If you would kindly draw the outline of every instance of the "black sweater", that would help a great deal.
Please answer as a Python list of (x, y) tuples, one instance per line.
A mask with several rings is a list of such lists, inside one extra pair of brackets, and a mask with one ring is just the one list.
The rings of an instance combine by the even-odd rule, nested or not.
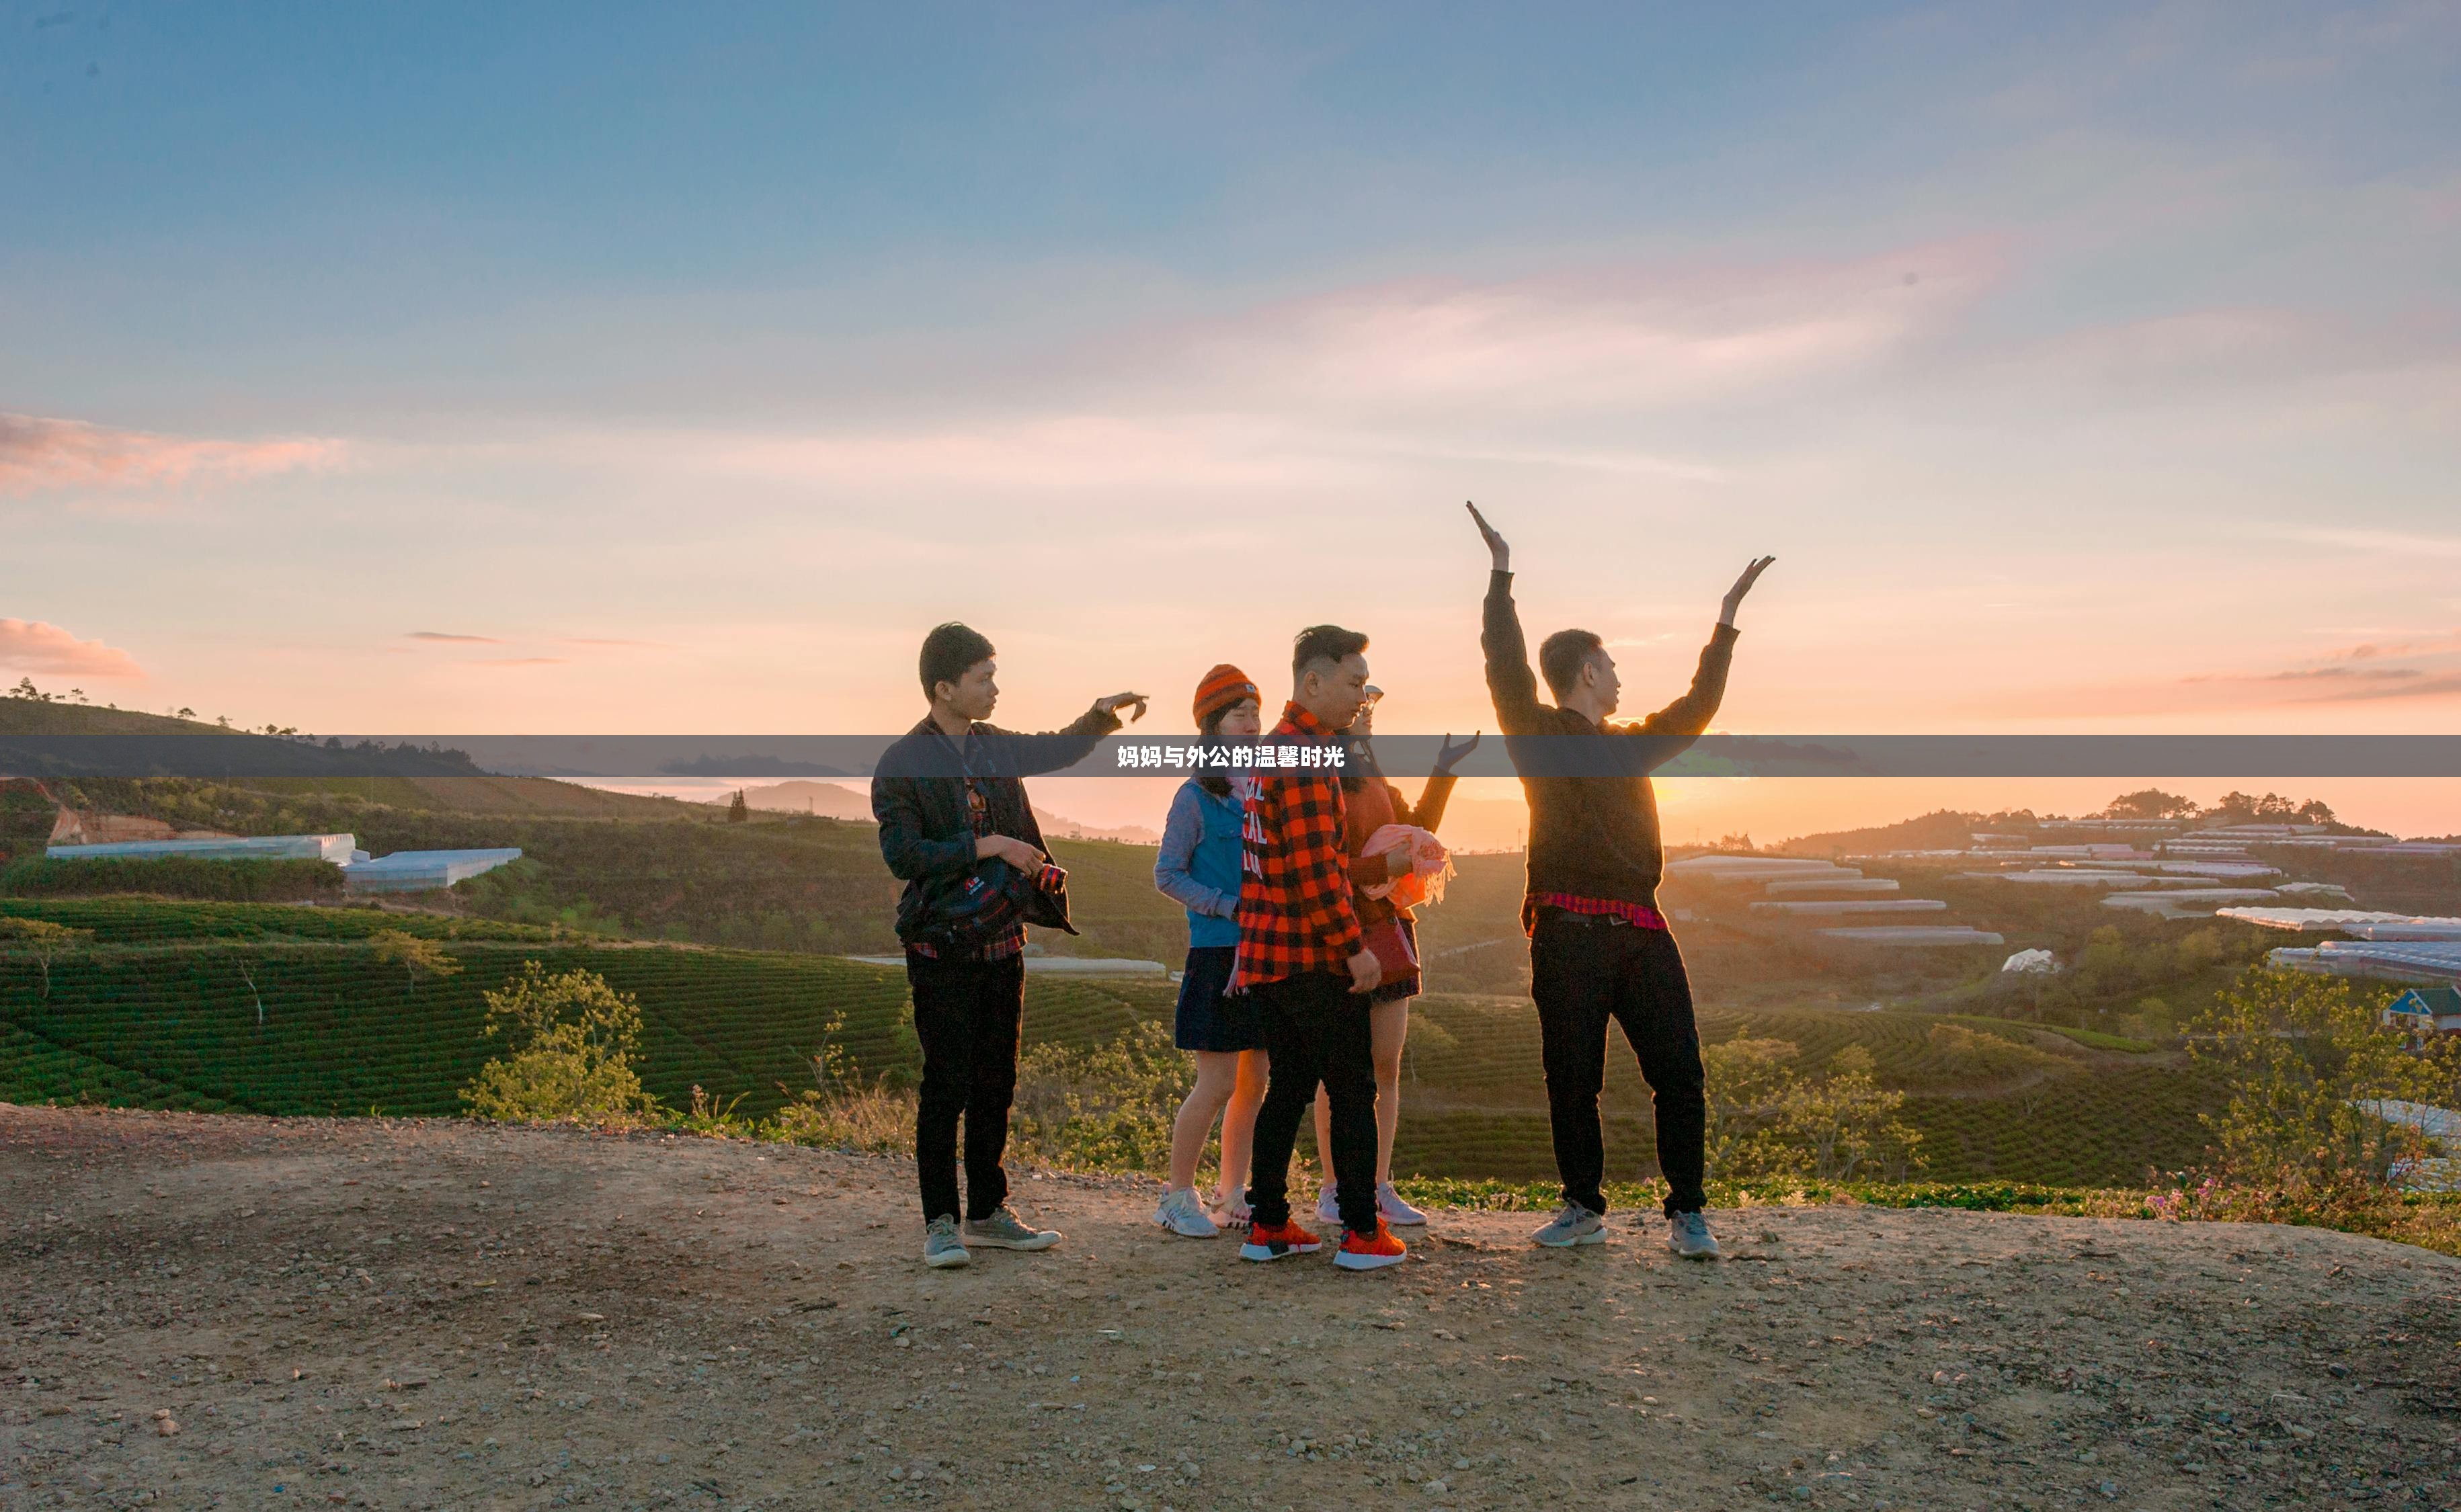
[(1653, 905), (1663, 868), (1663, 852), (1650, 771), (1671, 759), (1706, 729), (1722, 702), (1737, 630), (1722, 623), (1703, 649), (1692, 686), (1683, 696), (1637, 723), (1611, 723), (1602, 729), (1578, 713), (1540, 703), (1514, 602), (1509, 572), (1496, 571), (1485, 602), (1482, 637), (1488, 685), (1509, 752), (1522, 781), (1529, 805), (1528, 890)]

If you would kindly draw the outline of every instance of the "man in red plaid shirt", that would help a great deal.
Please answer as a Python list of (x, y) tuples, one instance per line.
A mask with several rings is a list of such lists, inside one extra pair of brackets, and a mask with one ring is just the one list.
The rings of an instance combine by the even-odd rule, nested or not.
[(1317, 1249), (1318, 1237), (1291, 1221), (1287, 1171), (1297, 1130), (1322, 1082), (1330, 1104), (1332, 1160), (1345, 1235), (1336, 1264), (1350, 1269), (1377, 1268), (1402, 1262), (1407, 1252), (1379, 1217), (1376, 1200), (1376, 1094), (1368, 995), (1382, 979), (1378, 957), (1366, 948), (1351, 898), (1340, 773), (1344, 748), (1331, 736), (1351, 724), (1366, 702), (1366, 635), (1329, 625), (1301, 630), (1294, 647), (1294, 692), (1281, 719), (1262, 741), (1248, 799), (1237, 955), (1230, 990), (1254, 996), (1271, 1063), (1269, 1089), (1256, 1119), (1249, 1200), (1253, 1218), (1242, 1258), (1266, 1262)]

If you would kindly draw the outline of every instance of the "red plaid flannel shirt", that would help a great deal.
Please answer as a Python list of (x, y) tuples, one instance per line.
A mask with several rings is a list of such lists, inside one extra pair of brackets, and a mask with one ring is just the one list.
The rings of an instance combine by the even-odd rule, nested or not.
[[(1242, 887), (1237, 912), (1240, 936), (1230, 991), (1311, 971), (1346, 972), (1348, 960), (1362, 948), (1362, 933), (1352, 903), (1344, 828), (1345, 805), (1338, 766), (1257, 769), (1246, 817)], [(1294, 702), (1261, 743), (1326, 745), (1332, 733)]]
[(1539, 908), (1552, 907), (1577, 914), (1620, 917), (1631, 926), (1661, 931), (1668, 931), (1668, 925), (1662, 914), (1655, 906), (1616, 900), (1601, 899), (1561, 892), (1541, 892), (1525, 895), (1521, 915), (1525, 934), (1533, 934)]

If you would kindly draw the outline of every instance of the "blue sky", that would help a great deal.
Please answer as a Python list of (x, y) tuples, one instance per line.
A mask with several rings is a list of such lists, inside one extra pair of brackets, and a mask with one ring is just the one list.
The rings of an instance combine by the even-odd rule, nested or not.
[(1725, 581), (1757, 550), (1782, 558), (1753, 604), (1728, 721), (1734, 729), (2453, 729), (2461, 713), (2461, 532), (2452, 500), (2461, 423), (2461, 9), (2452, 5), (1272, 7), (99, 6), (0, 3), (0, 509), (20, 568), (0, 609), (0, 668), (131, 705), (188, 705), (317, 729), (891, 729), (911, 717), (910, 648), (930, 623), (960, 614), (995, 633), (1018, 721), (1062, 716), (1094, 692), (1149, 686), (1171, 711), (1215, 660), (1271, 668), (1297, 624), (1356, 620), (1414, 729), (1477, 722), (1477, 553), (1457, 500), (1477, 496), (1516, 539), (1533, 630), (1580, 621), (1616, 640), (1641, 687), (1680, 680)]

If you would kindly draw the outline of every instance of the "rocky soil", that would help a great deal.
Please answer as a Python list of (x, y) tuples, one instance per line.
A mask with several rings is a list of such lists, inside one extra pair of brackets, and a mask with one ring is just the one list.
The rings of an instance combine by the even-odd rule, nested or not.
[(1068, 1234), (1044, 1255), (981, 1254), (966, 1271), (925, 1272), (908, 1164), (742, 1143), (392, 1120), (292, 1120), (0, 1108), (0, 1509), (43, 1506), (1295, 1508), (1301, 1505), (1713, 1507), (2248, 1507), (2306, 1501), (2461, 1506), (2461, 1261), (2315, 1230), (1829, 1208), (1713, 1213), (1729, 1258), (1684, 1264), (1620, 1218), (1611, 1246), (1560, 1253), (1528, 1247), (1529, 1215), (1441, 1213), (1403, 1267), (1355, 1276), (1314, 1259), (1244, 1267), (1230, 1243), (1168, 1240), (1147, 1225), (1150, 1184), (1046, 1176), (1019, 1182), (1019, 1206)]

